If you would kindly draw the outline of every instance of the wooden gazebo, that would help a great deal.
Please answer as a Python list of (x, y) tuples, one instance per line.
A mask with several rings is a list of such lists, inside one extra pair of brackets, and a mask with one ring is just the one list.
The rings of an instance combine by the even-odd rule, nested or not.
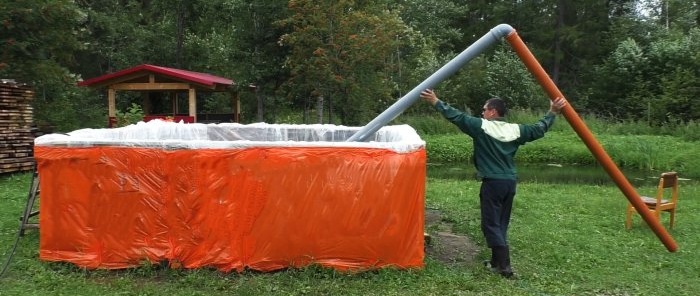
[[(115, 126), (116, 118), (116, 91), (140, 91), (143, 99), (144, 121), (160, 118), (169, 117), (176, 121), (183, 121), (187, 123), (198, 122), (197, 105), (197, 92), (227, 92), (231, 93), (232, 113), (227, 121), (240, 122), (240, 102), (238, 94), (234, 88), (235, 84), (232, 80), (205, 73), (195, 72), (146, 64), (137, 66), (83, 81), (77, 85), (98, 88), (107, 88), (108, 104), (109, 127)], [(151, 99), (149, 94), (156, 92), (170, 92), (176, 94), (172, 101), (172, 112), (167, 114), (151, 114)], [(179, 113), (177, 101), (177, 93), (187, 92), (188, 104), (188, 111), (187, 115)]]

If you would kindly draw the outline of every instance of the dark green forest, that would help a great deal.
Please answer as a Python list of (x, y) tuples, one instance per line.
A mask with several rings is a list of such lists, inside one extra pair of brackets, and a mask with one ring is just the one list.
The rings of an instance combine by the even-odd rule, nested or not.
[[(362, 126), (495, 26), (502, 23), (512, 25), (577, 111), (616, 121), (643, 121), (650, 125), (673, 125), (699, 121), (700, 113), (700, 37), (700, 0), (534, 0), (530, 1), (476, 0), (288, 0), (0, 0), (0, 78), (27, 83), (35, 88), (34, 114), (36, 122), (55, 126), (58, 131), (107, 126), (106, 97), (100, 91), (77, 86), (80, 81), (142, 64), (151, 64), (213, 74), (234, 80), (242, 101), (244, 122), (332, 123)], [(477, 109), (486, 97), (497, 96), (506, 99), (511, 107), (537, 110), (546, 107), (545, 95), (505, 41), (477, 58), (436, 89), (442, 99), (462, 108)], [(215, 95), (204, 98), (204, 112), (226, 112), (227, 106)], [(415, 115), (430, 111), (425, 105), (417, 105), (406, 111)], [(118, 109), (126, 111), (132, 102), (127, 98), (118, 100)], [(257, 92), (249, 92), (249, 85), (257, 85)]]

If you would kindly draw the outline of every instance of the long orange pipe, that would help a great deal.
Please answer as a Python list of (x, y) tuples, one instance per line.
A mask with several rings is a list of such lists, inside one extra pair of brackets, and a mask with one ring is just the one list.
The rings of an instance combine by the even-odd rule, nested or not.
[[(582, 120), (570, 104), (566, 104), (568, 105), (562, 109), (562, 113), (572, 127), (605, 170), (641, 216), (662, 242), (669, 252), (674, 252), (678, 249), (676, 243), (666, 230), (646, 206), (639, 195), (596, 139)], [(556, 86), (528, 48), (515, 31), (512, 31), (506, 38), (528, 69), (535, 77), (547, 93), (551, 100), (564, 96)]]

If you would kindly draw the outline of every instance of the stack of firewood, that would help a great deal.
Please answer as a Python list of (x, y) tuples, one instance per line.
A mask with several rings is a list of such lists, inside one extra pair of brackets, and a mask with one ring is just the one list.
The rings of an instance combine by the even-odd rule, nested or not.
[(34, 164), (33, 151), (33, 147), (34, 135), (32, 134), (33, 114), (33, 109), (31, 104), (34, 97), (34, 92), (28, 85), (17, 83), (12, 80), (6, 80), (0, 80), (0, 174), (14, 172), (31, 170)]

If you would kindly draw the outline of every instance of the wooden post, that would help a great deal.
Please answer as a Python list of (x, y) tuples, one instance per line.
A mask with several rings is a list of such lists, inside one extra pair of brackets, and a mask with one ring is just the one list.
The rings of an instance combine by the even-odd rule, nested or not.
[(175, 117), (179, 112), (178, 108), (178, 104), (177, 100), (178, 98), (177, 93), (173, 92), (169, 93), (168, 92), (168, 96), (171, 98), (172, 114), (173, 112), (172, 116)]
[(116, 90), (112, 88), (108, 88), (108, 116), (111, 117), (116, 117)]
[(189, 116), (193, 117), (193, 122), (197, 122), (197, 118), (196, 117), (197, 113), (196, 106), (196, 91), (194, 88), (190, 88), (189, 91), (188, 99), (189, 105)]
[(237, 91), (232, 93), (233, 117), (234, 122), (239, 123), (240, 123), (241, 117), (240, 119), (241, 114), (240, 109), (240, 101), (239, 92)]
[(116, 114), (116, 90), (112, 87), (108, 88), (108, 120), (107, 127), (110, 128), (115, 127), (117, 123)]

